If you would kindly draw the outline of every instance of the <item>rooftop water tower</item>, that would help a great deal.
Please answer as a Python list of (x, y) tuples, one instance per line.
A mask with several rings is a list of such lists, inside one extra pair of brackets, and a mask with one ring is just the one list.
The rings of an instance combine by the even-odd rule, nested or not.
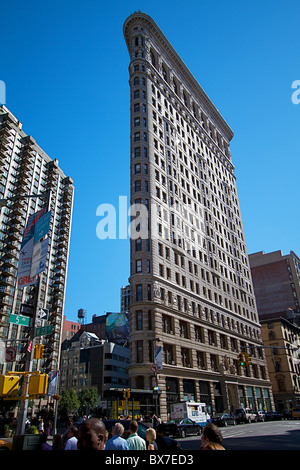
[(85, 323), (85, 310), (83, 309), (79, 309), (78, 312), (78, 320), (81, 325), (84, 325)]

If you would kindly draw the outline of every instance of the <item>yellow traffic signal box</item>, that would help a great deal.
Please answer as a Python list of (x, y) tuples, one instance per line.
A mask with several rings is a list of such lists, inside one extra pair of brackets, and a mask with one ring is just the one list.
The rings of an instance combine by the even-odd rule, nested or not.
[(245, 365), (248, 366), (252, 364), (250, 354), (246, 353), (245, 354)]
[(244, 364), (244, 353), (239, 353), (238, 357), (239, 363), (242, 367)]
[(35, 344), (34, 351), (34, 357), (35, 359), (39, 359), (43, 358), (44, 354), (44, 345), (40, 344), (36, 345)]
[(19, 378), (18, 376), (8, 375), (1, 375), (0, 378), (0, 396), (17, 396), (18, 392), (19, 384)]
[(34, 375), (30, 376), (29, 380), (28, 393), (29, 396), (34, 395), (46, 395), (47, 391), (48, 381), (48, 375), (46, 374), (41, 374), (37, 375)]

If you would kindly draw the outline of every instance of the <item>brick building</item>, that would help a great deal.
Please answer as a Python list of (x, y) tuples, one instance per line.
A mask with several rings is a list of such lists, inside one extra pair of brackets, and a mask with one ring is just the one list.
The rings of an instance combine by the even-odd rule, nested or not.
[(280, 250), (270, 253), (260, 252), (254, 253), (249, 255), (249, 259), (258, 312), (260, 319), (273, 318), (278, 314), (277, 316), (286, 316), (286, 311), (291, 308), (296, 315), (297, 321), (299, 324), (299, 318), (297, 314), (300, 314), (300, 258), (292, 251), (288, 254), (284, 256)]

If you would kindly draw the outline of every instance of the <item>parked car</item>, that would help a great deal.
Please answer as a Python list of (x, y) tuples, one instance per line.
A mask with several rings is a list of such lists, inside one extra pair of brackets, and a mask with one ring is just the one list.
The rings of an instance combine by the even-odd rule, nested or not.
[(211, 418), (211, 422), (216, 425), (219, 426), (235, 425), (237, 424), (235, 419), (233, 415), (231, 415), (228, 413), (215, 413)]
[(284, 419), (288, 420), (293, 419), (292, 412), (293, 411), (287, 410), (286, 409), (282, 411), (283, 419)]
[(296, 407), (292, 409), (292, 419), (300, 419), (300, 407)]
[(256, 421), (259, 422), (264, 422), (265, 420), (265, 412), (261, 411), (257, 411), (253, 412), (256, 414)]
[(183, 438), (187, 436), (187, 435), (191, 435), (195, 434), (197, 435), (201, 435), (202, 431), (202, 427), (194, 421), (188, 418), (186, 418), (182, 420), (178, 422), (177, 422), (173, 420), (165, 424), (165, 434), (168, 435), (183, 437)]
[(237, 423), (242, 423), (240, 422), (247, 423), (255, 422), (257, 421), (257, 417), (255, 413), (249, 408), (239, 408), (234, 411), (234, 417)]
[(10, 438), (0, 438), (0, 450), (12, 450), (12, 439)]
[(273, 412), (267, 412), (265, 416), (265, 420), (268, 421), (282, 420), (283, 419), (283, 415), (282, 414), (275, 411), (271, 411)]

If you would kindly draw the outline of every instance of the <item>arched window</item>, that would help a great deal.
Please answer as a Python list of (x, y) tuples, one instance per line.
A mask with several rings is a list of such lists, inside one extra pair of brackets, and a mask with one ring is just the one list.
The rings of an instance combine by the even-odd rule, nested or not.
[(178, 96), (178, 87), (177, 82), (175, 78), (173, 78), (173, 87), (174, 91)]
[(153, 50), (150, 50), (151, 65), (152, 64), (156, 69), (156, 60)]
[(183, 98), (185, 106), (188, 107), (188, 102), (187, 98), (186, 93), (187, 92), (183, 91)]
[(162, 65), (162, 72), (163, 78), (167, 83), (168, 81), (167, 76), (167, 72), (165, 67), (166, 66)]
[(193, 112), (193, 114), (195, 118), (197, 118), (197, 114), (195, 105), (194, 102), (192, 106)]

